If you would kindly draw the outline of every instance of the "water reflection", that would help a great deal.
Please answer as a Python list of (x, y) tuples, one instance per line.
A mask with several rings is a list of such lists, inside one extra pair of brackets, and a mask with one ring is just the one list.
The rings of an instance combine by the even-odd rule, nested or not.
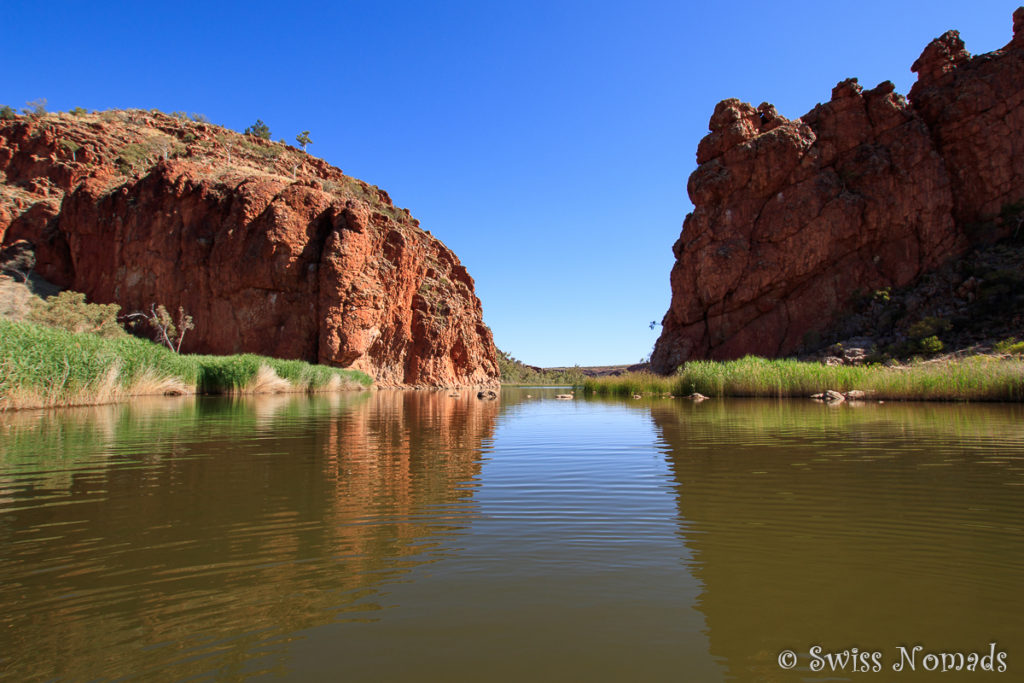
[(418, 565), (436, 560), (474, 514), (473, 494), (483, 446), (491, 437), (498, 405), (424, 392), (378, 392), (351, 395), (249, 400), (201, 399), (7, 415), (0, 418), (0, 585), (0, 672), (18, 681), (128, 676), (146, 681), (208, 676), (229, 680), (287, 668), (288, 644), (300, 630), (340, 620), (371, 620), (390, 604), (379, 590)]
[[(859, 675), (812, 674), (806, 668), (808, 646), (879, 648), (889, 661), (895, 645), (921, 643), (931, 649), (980, 650), (994, 639), (1012, 653), (1024, 634), (1024, 598), (1016, 585), (1024, 565), (1024, 437), (1019, 406), (868, 405), (835, 409), (798, 401), (557, 401), (553, 390), (505, 390), (500, 403), (428, 392), (375, 392), (353, 395), (245, 400), (188, 400), (0, 416), (0, 677), (15, 680), (241, 680), (264, 674), (291, 680), (699, 680), (855, 680)], [(775, 661), (782, 647), (801, 651), (803, 671), (783, 672)]]
[[(885, 671), (898, 659), (896, 646), (921, 644), (929, 651), (987, 651), (994, 641), (1013, 658), (1024, 635), (1024, 596), (1018, 587), (1024, 563), (1024, 435), (1021, 406), (873, 405), (835, 409), (792, 401), (719, 401), (700, 404), (657, 402), (650, 409), (677, 481), (680, 535), (693, 551), (692, 570), (704, 585), (697, 605), (706, 617), (711, 651), (735, 680), (837, 680), (829, 671), (815, 675), (806, 669), (808, 648), (816, 643), (833, 652), (853, 647), (882, 651)], [(784, 647), (800, 653), (801, 671), (781, 672), (776, 657)]]

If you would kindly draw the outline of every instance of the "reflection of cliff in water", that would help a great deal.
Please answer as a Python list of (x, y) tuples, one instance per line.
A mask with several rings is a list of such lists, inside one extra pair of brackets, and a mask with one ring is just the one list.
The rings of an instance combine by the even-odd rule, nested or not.
[(491, 438), (497, 405), (425, 392), (378, 392), (339, 396), (188, 401), (16, 415), (0, 417), (0, 543), (6, 550), (0, 563), (0, 672), (21, 680), (56, 677), (78, 680), (130, 674), (154, 680), (177, 679), (214, 670), (227, 679), (283, 664), (284, 643), (298, 631), (343, 619), (373, 619), (376, 611), (390, 606), (379, 587), (396, 579), (408, 580), (410, 569), (438, 557), (473, 514), (473, 483), (480, 470), (481, 444)]
[(873, 405), (835, 409), (798, 402), (713, 401), (698, 405), (659, 401), (650, 408), (677, 482), (681, 535), (693, 554), (693, 573), (704, 584), (698, 608), (705, 614), (712, 654), (739, 680), (798, 680), (779, 669), (775, 659), (782, 648), (794, 648), (806, 667), (808, 649), (815, 644), (834, 650), (856, 647), (882, 651), (887, 670), (898, 658), (896, 646), (921, 644), (929, 650), (987, 650), (993, 640), (1008, 650), (1024, 636), (1024, 599), (1019, 589), (1020, 569), (1024, 564), (1024, 502), (1024, 439), (1021, 406)]

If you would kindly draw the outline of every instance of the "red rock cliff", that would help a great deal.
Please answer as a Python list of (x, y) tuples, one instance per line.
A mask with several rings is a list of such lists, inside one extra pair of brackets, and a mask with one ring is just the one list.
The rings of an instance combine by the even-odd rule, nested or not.
[(973, 242), (1002, 236), (998, 215), (1005, 206), (1024, 199), (1024, 7), (1014, 13), (1014, 39), (1001, 50), (971, 58), (955, 30), (933, 41), (912, 68), (919, 76), (907, 103), (888, 81), (866, 92), (852, 78), (834, 87), (831, 99), (797, 120), (785, 120), (767, 102), (755, 107), (733, 99), (718, 103), (697, 153), (698, 168), (689, 178), (688, 191), (694, 206), (673, 249), (677, 260), (671, 274), (672, 300), (650, 362), (655, 370), (666, 374), (688, 359), (733, 359), (748, 354), (780, 356), (798, 349), (807, 335), (824, 329), (844, 308), (853, 293), (903, 285), (969, 248)]
[(119, 303), (125, 310), (147, 309), (153, 303), (185, 308), (196, 320), (196, 329), (187, 335), (182, 351), (221, 354), (250, 352), (365, 370), (382, 385), (480, 385), (497, 383), (499, 372), (491, 331), (484, 325), (472, 278), (451, 251), (419, 226), (406, 210), (394, 208), (387, 194), (289, 146), (244, 136), (210, 125), (155, 113), (127, 111), (87, 115), (54, 114), (0, 121), (0, 239), (5, 245), (24, 238), (34, 243), (40, 275), (65, 287), (85, 292), (91, 301)]

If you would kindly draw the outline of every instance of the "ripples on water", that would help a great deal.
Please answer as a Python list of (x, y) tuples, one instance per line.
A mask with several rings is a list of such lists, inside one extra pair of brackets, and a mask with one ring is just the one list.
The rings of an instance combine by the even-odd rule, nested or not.
[[(896, 645), (923, 644), (930, 650), (984, 650), (991, 640), (1008, 650), (1012, 673), (1024, 631), (1021, 577), (1024, 566), (1024, 442), (1020, 406), (882, 405), (830, 408), (802, 401), (552, 401), (557, 390), (504, 390), (500, 403), (428, 392), (380, 392), (313, 398), (163, 400), (84, 410), (0, 415), (0, 678), (7, 680), (541, 680), (838, 680), (806, 669), (808, 646), (878, 648), (889, 666)], [(803, 657), (798, 671), (780, 671), (775, 656), (790, 647)]]

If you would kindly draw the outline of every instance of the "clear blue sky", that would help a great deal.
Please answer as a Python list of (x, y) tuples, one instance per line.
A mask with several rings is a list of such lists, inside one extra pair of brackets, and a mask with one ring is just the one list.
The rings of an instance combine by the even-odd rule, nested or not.
[(829, 3), (726, 2), (448, 2), (210, 3), (82, 2), (6, 0), (0, 8), (5, 48), (0, 103), (22, 108), (26, 101), (47, 97), (50, 110), (136, 108), (201, 112), (214, 122), (240, 131), (261, 117), (278, 140), (311, 130), (310, 152), (385, 190), (455, 252), (470, 270), (499, 348), (535, 365), (631, 363), (648, 354), (659, 331), (647, 328), (668, 309), (672, 245), (691, 206), (684, 190), (713, 106), (725, 97), (772, 102), (784, 116), (797, 117), (828, 97), (836, 82), (855, 75), (866, 88), (888, 79), (905, 95), (914, 79), (909, 67), (930, 40), (951, 28), (959, 29), (972, 54), (994, 50), (1010, 41), (1015, 2), (942, 0)]

